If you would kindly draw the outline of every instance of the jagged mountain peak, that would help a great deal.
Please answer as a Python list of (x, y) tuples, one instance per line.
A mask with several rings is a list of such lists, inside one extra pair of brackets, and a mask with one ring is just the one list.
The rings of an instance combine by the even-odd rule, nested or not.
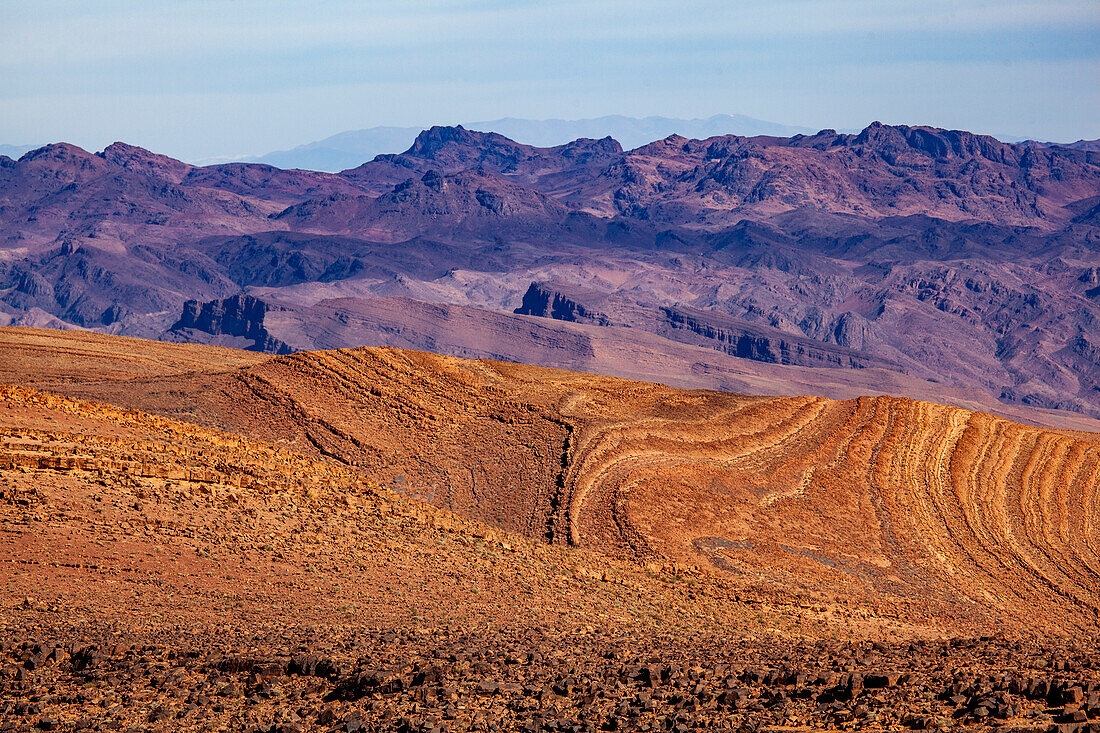
[(122, 142), (114, 142), (96, 155), (102, 159), (131, 171), (169, 180), (178, 184), (194, 166), (188, 164), (165, 155), (154, 153), (142, 147)]
[(27, 152), (17, 160), (21, 163), (41, 162), (64, 163), (79, 161), (89, 162), (95, 159), (95, 155), (76, 145), (65, 142), (57, 142), (48, 144)]
[(455, 146), (486, 147), (493, 146), (526, 147), (498, 133), (468, 130), (461, 125), (454, 126), (434, 126), (420, 133), (410, 148), (406, 151), (405, 155), (427, 158), (433, 158), (446, 148)]

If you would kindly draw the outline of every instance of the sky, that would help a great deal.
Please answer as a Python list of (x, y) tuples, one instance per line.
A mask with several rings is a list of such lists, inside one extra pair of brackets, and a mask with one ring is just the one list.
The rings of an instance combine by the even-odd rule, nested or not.
[(505, 117), (577, 119), (612, 114), (688, 118), (732, 113), (811, 128), (862, 128), (872, 121), (942, 126), (1000, 135), (1058, 141), (1100, 138), (1100, 0), (545, 0), (541, 2), (508, 0), (0, 0), (4, 31), (0, 51), (0, 144), (36, 144), (64, 140), (95, 151), (118, 139), (188, 160), (255, 155), (316, 140), (342, 131), (383, 125), (420, 126)]

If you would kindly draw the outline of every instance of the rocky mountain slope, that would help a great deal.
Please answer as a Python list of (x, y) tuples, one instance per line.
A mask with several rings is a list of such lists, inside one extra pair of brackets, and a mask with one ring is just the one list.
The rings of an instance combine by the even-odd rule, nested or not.
[[(46, 364), (50, 344), (79, 351), (89, 337), (51, 342), (46, 331), (13, 331), (6, 337), (42, 345), (10, 368), (31, 375), (28, 383), (225, 429), (333, 462), (407, 495), (530, 538), (639, 561), (655, 558), (710, 567), (721, 576), (820, 593), (931, 623), (1090, 625), (1098, 605), (1091, 529), (1100, 449), (1094, 434), (1027, 427), (983, 413), (886, 396), (836, 401), (815, 397), (756, 397), (704, 391), (682, 391), (653, 384), (490, 361), (470, 361), (410, 351), (367, 349), (303, 352), (226, 369), (214, 359), (207, 368), (163, 371), (154, 378), (104, 378)], [(128, 342), (119, 345), (135, 351), (200, 348)]]
[[(967, 410), (886, 397), (843, 400), (736, 396), (490, 361), (470, 361), (396, 349), (355, 349), (274, 357), (228, 349), (65, 332), (5, 328), (0, 395), (0, 561), (8, 568), (0, 608), (0, 718), (22, 728), (86, 730), (140, 726), (148, 730), (456, 730), (734, 729), (749, 730), (942, 728), (1047, 730), (1096, 720), (1097, 573), (1095, 501), (1100, 450), (1097, 434), (1037, 429)], [(94, 401), (35, 390), (35, 381)]]
[[(426, 129), (404, 154), (383, 155), (338, 175), (242, 163), (197, 168), (120, 142), (96, 154), (58, 143), (0, 163), (0, 323), (90, 329), (108, 333), (230, 343), (271, 350), (392, 343), (367, 334), (381, 329), (328, 327), (320, 340), (301, 339), (322, 303), (342, 298), (342, 308), (366, 312), (376, 306), (346, 301), (394, 296), (506, 314), (522, 307), (531, 284), (586, 293), (590, 306), (609, 297), (622, 307), (607, 337), (655, 347), (647, 334), (725, 352), (735, 358), (804, 367), (875, 368), (894, 373), (883, 385), (914, 379), (1004, 403), (1100, 416), (1098, 246), (1100, 242), (1100, 157), (1087, 147), (1012, 145), (972, 133), (874, 123), (856, 135), (825, 131), (787, 138), (720, 136), (698, 141), (672, 137), (629, 151), (610, 138), (542, 148), (456, 126)], [(429, 335), (447, 328), (447, 309), (417, 305), (418, 325), (405, 329), (402, 346), (475, 356), (476, 334), (449, 333), (446, 347)], [(290, 338), (260, 339), (246, 320), (226, 320), (242, 297), (253, 297)], [(516, 333), (507, 357), (535, 363), (548, 350)], [(658, 374), (677, 371), (681, 352), (669, 345)], [(707, 360), (695, 359), (688, 371), (705, 372)]]

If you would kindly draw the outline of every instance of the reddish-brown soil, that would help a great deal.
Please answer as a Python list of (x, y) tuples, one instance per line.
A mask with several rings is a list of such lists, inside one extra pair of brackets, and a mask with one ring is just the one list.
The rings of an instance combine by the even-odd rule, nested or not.
[[(6, 360), (0, 397), (0, 625), (0, 729), (276, 730), (705, 730), (765, 726), (793, 729), (1014, 726), (1028, 730), (1078, 724), (1100, 714), (1095, 642), (1098, 637), (1097, 479), (1100, 442), (1095, 435), (1026, 427), (984, 414), (901, 399), (764, 398), (670, 388), (604, 377), (387, 349), (304, 353), (275, 359), (241, 352), (95, 336), (27, 331), (19, 363)], [(92, 401), (43, 393), (24, 384), (42, 382)]]

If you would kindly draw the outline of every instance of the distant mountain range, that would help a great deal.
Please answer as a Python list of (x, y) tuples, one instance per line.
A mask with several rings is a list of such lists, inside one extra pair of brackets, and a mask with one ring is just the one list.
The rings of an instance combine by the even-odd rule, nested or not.
[(1044, 147), (1059, 146), (1083, 151), (1100, 152), (1100, 139), (1090, 140), (1081, 139), (1075, 142), (1069, 143), (1041, 142), (1032, 140), (1019, 141), (1025, 145), (1033, 145), (1039, 147)]
[[(625, 148), (631, 149), (674, 134), (692, 138), (702, 138), (730, 134), (749, 136), (765, 135), (784, 136), (816, 132), (810, 128), (780, 124), (740, 115), (717, 115), (703, 119), (679, 119), (655, 116), (640, 118), (613, 115), (579, 120), (536, 120), (509, 118), (465, 124), (468, 129), (487, 132), (495, 132), (525, 144), (548, 147), (564, 144), (576, 139), (612, 137)], [(399, 152), (409, 147), (422, 129), (417, 127), (376, 127), (367, 129), (345, 132), (287, 150), (274, 152), (247, 160), (286, 168), (296, 168), (334, 172), (357, 166), (381, 154)]]
[[(718, 114), (705, 118), (688, 119), (651, 116), (641, 118), (613, 115), (575, 120), (505, 118), (463, 124), (467, 129), (501, 134), (517, 142), (542, 147), (554, 147), (582, 138), (598, 139), (610, 136), (628, 151), (674, 134), (698, 140), (723, 135), (788, 137), (799, 134), (812, 134), (819, 131), (813, 128), (777, 123), (741, 115)], [(423, 127), (376, 126), (371, 128), (342, 132), (320, 140), (257, 156), (228, 157), (214, 156), (193, 163), (201, 165), (243, 162), (268, 164), (279, 168), (337, 172), (358, 166), (381, 154), (396, 153), (409, 148)], [(1081, 140), (1071, 143), (1042, 142), (1019, 137), (998, 135), (1000, 141), (1042, 147), (1057, 145), (1082, 150), (1100, 151), (1100, 140)], [(0, 145), (0, 154), (16, 159), (41, 145)], [(841, 129), (846, 133), (860, 132), (854, 129)]]
[(911, 394), (973, 394), (1021, 407), (1072, 410), (1100, 418), (1100, 154), (1083, 146), (1015, 145), (965, 131), (875, 123), (855, 134), (824, 131), (787, 137), (722, 135), (701, 139), (672, 135), (627, 151), (612, 137), (578, 139), (551, 148), (524, 144), (501, 134), (437, 126), (419, 133), (402, 154), (384, 154), (337, 174), (243, 162), (199, 167), (118, 142), (96, 154), (60, 142), (0, 162), (0, 324), (88, 328), (112, 333), (238, 345), (271, 352), (386, 343), (465, 356), (487, 356), (736, 390), (752, 389), (756, 363), (802, 371), (803, 393), (833, 394), (824, 382), (854, 384)]

